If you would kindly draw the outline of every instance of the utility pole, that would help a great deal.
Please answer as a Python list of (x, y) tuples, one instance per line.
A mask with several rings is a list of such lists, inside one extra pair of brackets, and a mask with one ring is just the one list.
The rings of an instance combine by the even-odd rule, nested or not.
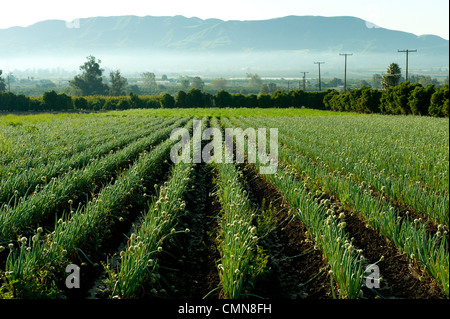
[(306, 78), (305, 80), (306, 73), (310, 73), (308, 72), (301, 72), (299, 73), (303, 73), (303, 91), (305, 91), (306, 87)]
[(324, 62), (314, 62), (314, 64), (318, 64), (319, 70), (319, 91), (321, 91), (321, 76), (320, 69), (320, 65), (326, 63)]
[(340, 54), (341, 56), (345, 56), (345, 65), (344, 82), (344, 93), (346, 93), (346, 88), (347, 84), (346, 86), (347, 70), (347, 56), (351, 56), (354, 54), (345, 53), (344, 54)]
[(408, 58), (409, 52), (417, 52), (417, 50), (411, 50), (407, 49), (405, 50), (398, 50), (398, 52), (406, 53), (406, 81), (408, 81)]

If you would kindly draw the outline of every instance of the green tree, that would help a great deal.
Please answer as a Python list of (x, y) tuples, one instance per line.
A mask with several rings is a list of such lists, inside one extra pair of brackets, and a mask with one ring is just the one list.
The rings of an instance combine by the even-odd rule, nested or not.
[(344, 84), (342, 80), (338, 78), (334, 77), (336, 78), (331, 79), (328, 84), (329, 87), (335, 88), (340, 86)]
[(102, 75), (104, 70), (100, 68), (101, 60), (96, 60), (95, 56), (88, 56), (86, 61), (80, 68), (83, 74), (75, 76), (73, 80), (69, 82), (71, 87), (72, 87), (83, 96), (96, 95), (106, 95), (108, 91), (108, 87), (103, 81)]
[(381, 85), (382, 90), (386, 90), (387, 88), (396, 86), (399, 84), (401, 77), (401, 69), (397, 63), (392, 63), (388, 66), (386, 74), (384, 74), (382, 78)]
[(60, 93), (59, 95), (58, 93), (58, 109), (60, 110), (64, 110), (73, 109), (73, 102), (72, 97), (64, 93)]
[(189, 78), (185, 77), (181, 77), (183, 78), (180, 78), (180, 82), (182, 91), (186, 92), (187, 91), (188, 91), (190, 86), (190, 82)]
[(194, 89), (203, 90), (204, 87), (204, 83), (200, 77), (197, 76), (192, 79), (192, 88)]
[(382, 92), (378, 90), (374, 89), (371, 88), (367, 86), (364, 86), (360, 88), (361, 94), (357, 100), (356, 105), (357, 103), (356, 111), (364, 113), (378, 113), (379, 111), (379, 106)]
[(126, 98), (120, 98), (119, 102), (117, 104), (117, 109), (122, 110), (130, 109), (132, 106), (129, 101), (128, 97)]
[(153, 90), (157, 86), (156, 82), (156, 78), (154, 73), (150, 72), (145, 72), (141, 74), (142, 80), (143, 78), (144, 87), (149, 91)]
[(254, 74), (248, 73), (246, 75), (249, 79), (248, 86), (251, 88), (256, 89), (260, 89), (262, 84), (262, 80), (258, 74)]
[(52, 110), (54, 110), (58, 109), (58, 95), (53, 89), (52, 91), (46, 92), (43, 95), (43, 100), (45, 108)]
[(218, 79), (214, 79), (211, 81), (211, 85), (212, 89), (219, 91), (221, 90), (225, 90), (227, 83), (226, 79), (222, 78), (216, 78)]
[(252, 105), (251, 102), (251, 97), (249, 96), (247, 96), (241, 93), (238, 93), (231, 95), (231, 100), (232, 100), (230, 104), (234, 107), (253, 107), (257, 105), (257, 101), (256, 103)]
[(373, 74), (372, 79), (372, 85), (371, 83), (372, 88), (377, 89), (381, 89), (382, 76), (379, 74)]
[(138, 85), (134, 84), (128, 87), (128, 93), (141, 94), (141, 91)]
[(277, 90), (278, 91), (274, 92), (272, 98), (273, 102), (273, 106), (279, 108), (286, 108), (290, 106), (290, 96), (283, 91)]
[(449, 87), (450, 86), (446, 85), (442, 88), (438, 89), (433, 93), (430, 101), (429, 114), (430, 115), (434, 117), (449, 117)]
[(407, 79), (412, 83), (416, 83), (416, 82), (420, 84), (424, 87), (428, 86), (429, 85), (435, 85), (435, 86), (439, 85), (439, 81), (435, 78), (431, 78), (431, 76), (417, 75), (412, 75)]
[(360, 88), (365, 87), (370, 87), (370, 85), (366, 80), (362, 79), (363, 80), (358, 81), (357, 86), (358, 87)]
[(126, 94), (127, 79), (121, 75), (120, 71), (118, 70), (110, 72), (110, 80), (109, 95), (114, 96), (125, 96)]
[(160, 100), (160, 104), (162, 108), (174, 108), (175, 106), (175, 98), (171, 95), (169, 93), (165, 93), (161, 98)]
[[(338, 91), (333, 89), (334, 90), (330, 90), (330, 92), (325, 95), (323, 101), (326, 110), (334, 109), (333, 106), (332, 101), (334, 102), (333, 98), (335, 95), (339, 95), (339, 93)], [(294, 99), (294, 103), (298, 108), (299, 104), (295, 95), (292, 95)]]
[(268, 90), (269, 94), (273, 94), (277, 91), (277, 87), (276, 83), (271, 82), (269, 83), (268, 84)]
[(187, 93), (186, 100), (186, 107), (203, 107), (204, 103), (203, 98), (203, 94), (200, 89), (194, 88)]
[(0, 72), (0, 92), (5, 92), (6, 90), (6, 86), (5, 81), (1, 76), (3, 71), (1, 69)]
[(215, 101), (215, 105), (218, 107), (230, 107), (232, 103), (233, 99), (229, 92), (225, 91), (226, 90), (222, 90), (218, 92), (217, 93), (214, 99)]
[(177, 93), (177, 94), (175, 98), (175, 107), (180, 108), (185, 108), (186, 106), (187, 95), (185, 91), (181, 90)]
[(129, 102), (130, 108), (141, 108), (145, 107), (145, 101), (141, 99), (138, 95), (131, 92), (129, 94), (130, 97)]
[(273, 103), (271, 95), (267, 94), (259, 94), (257, 97), (257, 101), (258, 107), (263, 108), (269, 108), (273, 106)]
[(269, 94), (269, 89), (268, 85), (264, 83), (264, 84), (261, 85), (261, 87), (260, 94), (267, 95), (265, 94)]
[(79, 98), (75, 98), (73, 103), (76, 110), (77, 109), (87, 109), (88, 107), (88, 102), (85, 98), (81, 97), (77, 97)]
[(421, 86), (423, 85), (416, 86), (409, 96), (409, 103), (412, 114), (417, 115), (428, 115), (428, 110), (430, 106), (431, 97), (436, 90), (434, 85), (430, 84), (426, 87)]

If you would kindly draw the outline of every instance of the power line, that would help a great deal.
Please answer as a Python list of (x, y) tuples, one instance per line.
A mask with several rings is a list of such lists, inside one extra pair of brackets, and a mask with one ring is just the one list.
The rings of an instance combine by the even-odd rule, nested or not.
[(344, 93), (346, 93), (346, 88), (347, 84), (346, 86), (347, 70), (347, 56), (352, 56), (353, 54), (348, 53), (344, 53), (339, 55), (344, 56), (345, 56), (345, 66), (344, 83)]
[(320, 69), (320, 65), (326, 63), (324, 62), (314, 62), (314, 64), (318, 64), (319, 70), (319, 91), (321, 91), (321, 76)]
[(406, 53), (406, 81), (408, 81), (408, 58), (409, 52), (417, 52), (417, 50), (416, 49), (412, 50), (407, 49), (405, 50), (398, 50), (398, 52)]

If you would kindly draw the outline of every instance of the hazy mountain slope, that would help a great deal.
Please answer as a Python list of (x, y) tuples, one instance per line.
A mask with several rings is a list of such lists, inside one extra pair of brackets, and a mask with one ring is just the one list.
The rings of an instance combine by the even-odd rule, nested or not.
[(292, 16), (258, 21), (226, 21), (215, 19), (186, 18), (182, 16), (158, 17), (117, 16), (113, 17), (97, 17), (81, 19), (72, 23), (54, 20), (45, 21), (26, 27), (16, 27), (0, 30), (0, 69), (13, 70), (56, 68), (77, 70), (89, 54), (103, 60), (105, 68), (118, 68), (125, 72), (140, 72), (144, 70), (183, 73), (214, 73), (221, 76), (226, 74), (238, 76), (250, 72), (262, 72), (280, 75), (297, 76), (299, 70), (315, 73), (317, 68), (312, 61), (327, 61), (322, 71), (325, 77), (342, 76), (343, 60), (339, 53), (354, 53), (349, 62), (349, 72), (365, 76), (384, 72), (390, 63), (397, 62), (404, 68), (404, 54), (398, 53), (397, 49), (415, 49), (419, 50), (410, 59), (410, 72), (426, 74), (438, 72), (443, 76), (448, 69), (449, 41), (433, 35), (422, 36), (375, 27), (363, 20), (353, 17)]
[(400, 48), (413, 48), (429, 53), (445, 54), (448, 50), (448, 41), (436, 36), (418, 36), (408, 33), (379, 28), (368, 28), (364, 20), (352, 17), (289, 16), (275, 19), (255, 21), (224, 21), (216, 19), (203, 20), (196, 18), (186, 18), (181, 16), (167, 17), (152, 17), (120, 16), (122, 17), (98, 17), (79, 20), (79, 28), (69, 28), (64, 21), (49, 20), (41, 22), (25, 28), (17, 27), (0, 30), (0, 55), (37, 53), (38, 52), (46, 53), (83, 51), (87, 49), (107, 49), (112, 51), (145, 50), (221, 51), (250, 51), (301, 50), (316, 50), (320, 51), (341, 50), (360, 52), (379, 52), (396, 50)]

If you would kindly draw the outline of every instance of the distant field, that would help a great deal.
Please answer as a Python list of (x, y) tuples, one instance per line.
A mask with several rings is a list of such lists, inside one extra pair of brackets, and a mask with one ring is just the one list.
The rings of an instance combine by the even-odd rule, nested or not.
[[(448, 228), (449, 224), (449, 120), (444, 118), (370, 115), (301, 109), (146, 109), (83, 114), (72, 113), (0, 116), (0, 298), (160, 298), (191, 299), (245, 298), (324, 299), (426, 298), (449, 299), (449, 281)], [(171, 148), (178, 142), (168, 138), (174, 129), (184, 127), (193, 135), (194, 119), (201, 119), (201, 130), (211, 127), (223, 132), (225, 128), (278, 128), (278, 166), (275, 174), (260, 174), (265, 161), (258, 156), (256, 163), (248, 160), (243, 163), (173, 163), (170, 159)], [(79, 265), (82, 289), (67, 288), (67, 265)], [(191, 144), (191, 152), (200, 151), (200, 145)]]
[(39, 122), (51, 120), (57, 118), (70, 118), (82, 116), (158, 116), (172, 117), (175, 116), (196, 116), (200, 117), (207, 116), (227, 117), (234, 116), (287, 116), (291, 117), (304, 116), (362, 116), (362, 114), (345, 112), (326, 111), (310, 109), (298, 109), (290, 108), (286, 109), (272, 108), (268, 109), (254, 108), (227, 108), (223, 109), (213, 108), (195, 108), (175, 109), (138, 109), (122, 111), (114, 111), (94, 113), (60, 113), (58, 114), (48, 113), (28, 115), (17, 115), (11, 114), (0, 116), (0, 123), (10, 122), (13, 123), (18, 121), (33, 122)]
[(339, 112), (308, 109), (289, 108), (285, 109), (279, 108), (271, 108), (267, 109), (261, 108), (226, 108), (222, 109), (216, 108), (191, 108), (187, 109), (163, 109), (141, 110), (136, 110), (137, 114), (149, 114), (157, 116), (196, 116), (200, 117), (207, 116), (223, 117), (240, 116), (261, 116), (265, 117), (270, 116), (286, 116), (290, 117), (307, 116), (331, 116), (344, 115), (346, 116), (361, 115), (357, 113)]

